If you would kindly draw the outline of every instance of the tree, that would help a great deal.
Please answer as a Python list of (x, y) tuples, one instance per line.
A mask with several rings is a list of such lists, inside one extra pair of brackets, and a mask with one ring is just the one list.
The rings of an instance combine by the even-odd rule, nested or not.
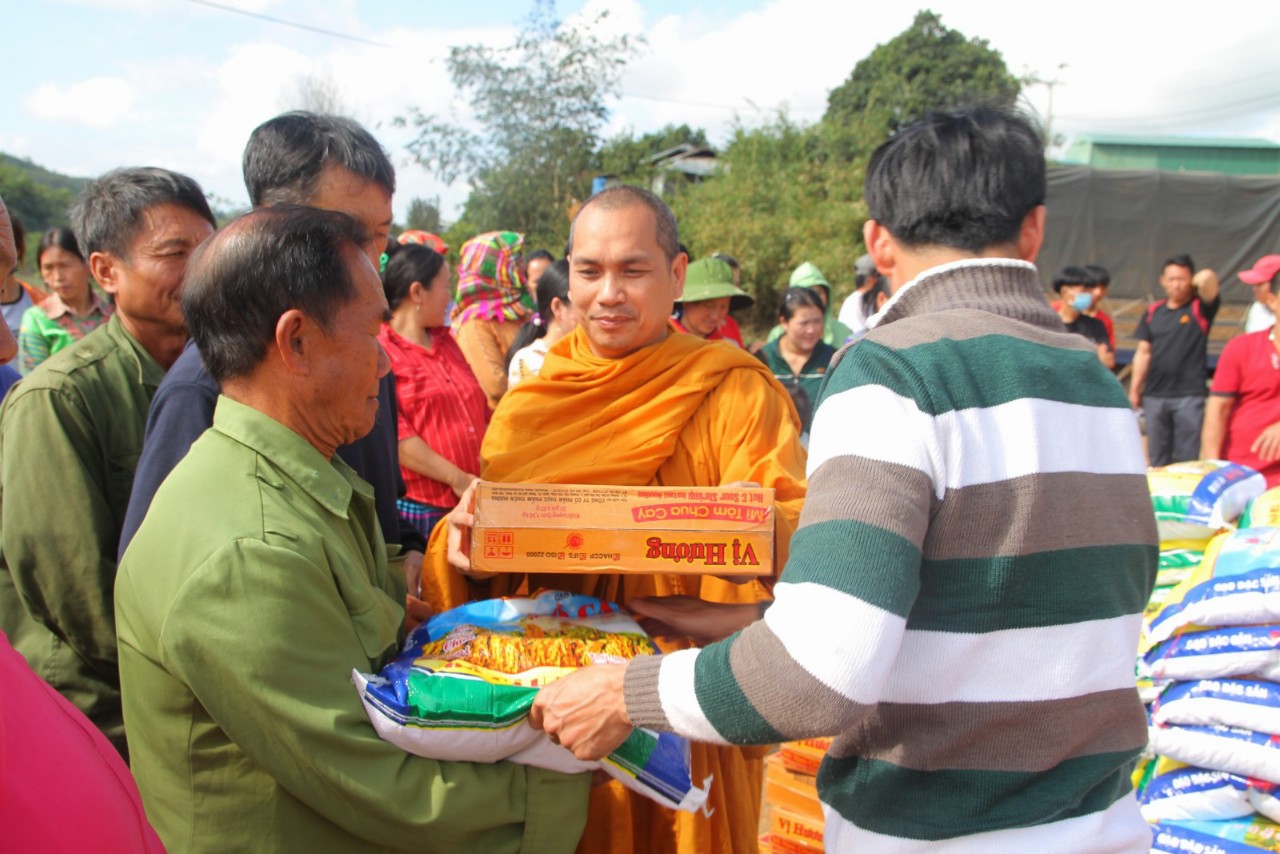
[(413, 198), (408, 207), (406, 229), (418, 229), (437, 234), (441, 232), (443, 228), (442, 218), (439, 209), (439, 197), (431, 199)]
[(54, 187), (35, 179), (25, 170), (9, 163), (0, 163), (0, 198), (4, 199), (10, 215), (20, 221), (28, 234), (34, 236), (28, 240), (28, 261), (34, 258), (33, 248), (43, 231), (51, 227), (68, 225), (68, 211), (73, 201), (74, 193), (66, 187)]
[(451, 48), (447, 64), (454, 85), (466, 95), (482, 132), (472, 132), (454, 117), (445, 119), (411, 108), (409, 118), (397, 118), (397, 125), (411, 124), (418, 132), (407, 147), (413, 159), (447, 183), (462, 178), (473, 185), (460, 221), (452, 231), (506, 229), (524, 232), (527, 244), (561, 245), (568, 234), (567, 210), (590, 193), (589, 161), (608, 113), (605, 101), (617, 95), (620, 74), (639, 43), (631, 36), (605, 37), (599, 33), (607, 11), (588, 24), (568, 27), (555, 18), (552, 5), (540, 1), (510, 48), (471, 45)]
[(1020, 91), (1020, 81), (1010, 73), (1000, 53), (990, 47), (985, 39), (965, 37), (961, 32), (946, 28), (937, 14), (925, 9), (918, 12), (912, 26), (889, 41), (879, 45), (856, 65), (846, 81), (831, 91), (823, 121), (847, 130), (864, 130), (878, 137), (922, 116), (927, 111), (978, 102), (1013, 105)]
[(648, 183), (652, 173), (649, 164), (649, 158), (658, 153), (686, 143), (702, 147), (709, 146), (705, 131), (701, 129), (693, 129), (684, 124), (677, 126), (668, 124), (660, 130), (636, 137), (632, 131), (624, 132), (604, 142), (592, 158), (592, 164), (597, 174), (616, 176), (625, 183), (644, 185)]
[(296, 78), (293, 89), (281, 97), (280, 104), (284, 110), (299, 109), (321, 114), (350, 115), (350, 111), (342, 96), (338, 85), (331, 71), (326, 70), (301, 74)]
[(698, 257), (719, 251), (732, 255), (742, 264), (742, 286), (757, 300), (747, 323), (749, 335), (761, 335), (776, 322), (778, 299), (794, 268), (806, 260), (815, 263), (833, 284), (833, 310), (838, 310), (839, 298), (853, 287), (852, 265), (862, 250), (860, 227), (866, 216), (862, 193), (862, 163), (849, 164), (831, 156), (827, 130), (821, 126), (799, 126), (782, 113), (769, 124), (749, 130), (737, 125), (721, 157), (728, 167), (715, 177), (690, 186), (670, 201), (679, 221), (682, 239)]

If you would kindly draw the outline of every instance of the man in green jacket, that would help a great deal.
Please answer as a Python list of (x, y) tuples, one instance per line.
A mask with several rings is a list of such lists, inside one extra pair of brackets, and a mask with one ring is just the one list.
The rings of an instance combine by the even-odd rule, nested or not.
[(400, 647), (406, 579), (389, 565), (371, 488), (334, 451), (371, 431), (377, 414), (379, 382), (391, 366), (376, 337), (389, 312), (377, 271), (360, 249), (365, 230), (346, 214), (292, 206), (257, 209), (230, 224), (196, 255), (183, 303), (203, 362), (221, 389), (212, 424), (161, 485), (121, 564), (115, 596), (125, 717), (131, 736), (134, 772), (149, 816), (169, 851), (309, 851), (572, 852), (585, 825), (589, 775), (564, 775), (521, 765), (437, 762), (408, 754), (377, 736), (349, 679), (353, 670), (377, 672)]
[(187, 334), (178, 299), (189, 254), (214, 230), (214, 219), (199, 185), (186, 176), (155, 168), (118, 169), (89, 184), (70, 213), (95, 280), (115, 299), (116, 313), (108, 323), (40, 365), (8, 395), (0, 412), (0, 627), (36, 671), (82, 711), (127, 758), (120, 704), (112, 591), (115, 577), (117, 543), (140, 449), (148, 406), (163, 375), (181, 351)]

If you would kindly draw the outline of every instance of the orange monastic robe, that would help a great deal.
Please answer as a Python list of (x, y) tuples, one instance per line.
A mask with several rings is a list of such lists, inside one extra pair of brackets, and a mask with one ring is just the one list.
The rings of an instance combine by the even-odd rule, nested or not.
[[(804, 498), (805, 453), (799, 442), (800, 424), (788, 394), (760, 361), (736, 348), (673, 332), (661, 342), (618, 360), (595, 357), (581, 328), (551, 347), (540, 376), (527, 380), (506, 394), (494, 415), (482, 448), (482, 478), (493, 481), (627, 485), (716, 486), (742, 480), (776, 489), (777, 567), (783, 566)], [(706, 815), (670, 811), (613, 783), (593, 789), (587, 826), (578, 851), (617, 854), (701, 854), (755, 850), (760, 804), (763, 752), (759, 749), (694, 744), (692, 750), (694, 782), (713, 777)], [(697, 575), (546, 574), (501, 576), (479, 585), (467, 582), (446, 565), (444, 524), (435, 530), (424, 571), (423, 598), (438, 609), (453, 607), (475, 596), (503, 596), (544, 588), (565, 589), (620, 602), (636, 596), (685, 594), (719, 602), (750, 602), (769, 598), (765, 587), (755, 580), (741, 585)]]

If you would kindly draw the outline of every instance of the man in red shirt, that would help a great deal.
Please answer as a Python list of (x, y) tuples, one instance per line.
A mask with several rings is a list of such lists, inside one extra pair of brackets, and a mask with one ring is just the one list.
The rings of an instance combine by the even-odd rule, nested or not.
[[(1276, 327), (1239, 336), (1228, 342), (1219, 360), (1206, 407), (1202, 432), (1201, 457), (1207, 459), (1224, 459), (1256, 469), (1266, 476), (1268, 487), (1280, 485), (1280, 349), (1276, 342)], [(1280, 288), (1280, 274), (1269, 282), (1273, 296)]]

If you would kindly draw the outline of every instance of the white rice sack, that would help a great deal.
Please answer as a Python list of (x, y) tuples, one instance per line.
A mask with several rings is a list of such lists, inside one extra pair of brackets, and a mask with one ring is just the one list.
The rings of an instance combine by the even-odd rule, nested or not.
[(1206, 679), (1192, 682), (1177, 682), (1167, 688), (1153, 705), (1151, 719), (1157, 725), (1178, 724), (1233, 727), (1268, 734), (1280, 733), (1280, 685), (1267, 681), (1232, 679)]
[(1203, 562), (1168, 595), (1157, 611), (1149, 616), (1144, 627), (1144, 651), (1184, 630), (1228, 626), (1280, 623), (1280, 528), (1251, 528), (1232, 531), (1214, 538), (1209, 544)]
[(1250, 803), (1258, 813), (1275, 822), (1280, 822), (1280, 800), (1277, 796), (1277, 786), (1273, 784), (1263, 784), (1255, 780), (1248, 792), (1248, 796)]
[(1255, 811), (1248, 798), (1249, 782), (1246, 778), (1224, 772), (1193, 767), (1162, 757), (1157, 762), (1155, 774), (1139, 794), (1142, 814), (1148, 822), (1167, 820), (1223, 820), (1251, 815)]
[(1249, 501), (1261, 495), (1266, 489), (1265, 477), (1251, 468), (1218, 460), (1204, 460), (1178, 463), (1148, 470), (1148, 482), (1161, 541), (1178, 540), (1204, 540), (1237, 519)]
[(1229, 627), (1180, 633), (1149, 650), (1139, 661), (1138, 674), (1154, 680), (1168, 679), (1185, 681), (1236, 677), (1280, 681), (1280, 625), (1267, 624), (1257, 626)]
[(531, 598), (492, 599), (468, 603), (436, 615), (409, 634), (402, 652), (376, 675), (353, 672), (353, 681), (378, 736), (412, 753), (434, 759), (481, 762), (509, 761), (569, 773), (601, 769), (628, 788), (670, 808), (693, 812), (704, 807), (709, 779), (698, 788), (690, 777), (690, 750), (686, 738), (636, 728), (622, 745), (599, 762), (582, 761), (525, 722), (539, 688), (581, 667), (624, 661), (637, 655), (658, 653), (657, 647), (644, 631), (615, 605), (596, 598), (558, 591), (543, 591)]
[(1149, 748), (1156, 753), (1196, 767), (1227, 772), (1243, 776), (1256, 778), (1269, 783), (1280, 783), (1280, 736), (1232, 727), (1184, 725), (1156, 725), (1149, 729)]

